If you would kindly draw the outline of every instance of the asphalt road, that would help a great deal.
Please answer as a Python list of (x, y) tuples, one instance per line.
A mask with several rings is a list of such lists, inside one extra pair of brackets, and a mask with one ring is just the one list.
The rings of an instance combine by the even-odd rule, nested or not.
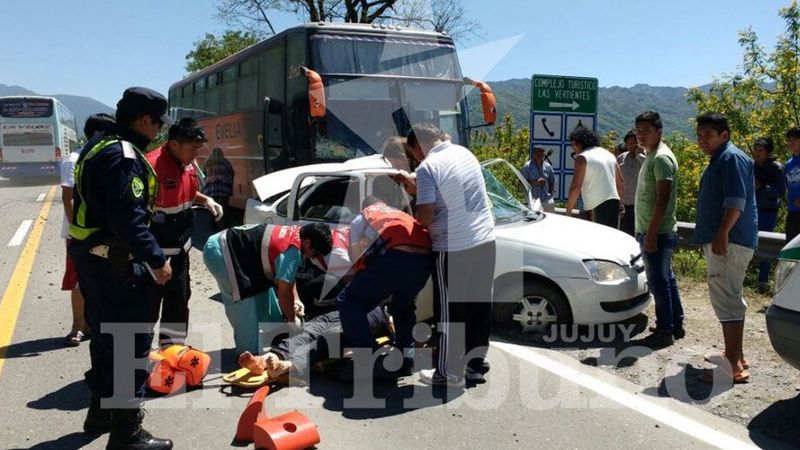
[[(354, 404), (352, 388), (322, 376), (313, 377), (309, 386), (284, 388), (269, 395), (266, 406), (272, 415), (298, 409), (317, 424), (321, 438), (319, 449), (402, 448), (748, 448), (755, 445), (775, 448), (774, 443), (751, 436), (745, 428), (671, 399), (642, 395), (638, 386), (556, 352), (494, 341), (489, 356), (493, 364), (489, 383), (462, 390), (432, 390), (420, 383), (416, 374), (391, 385), (374, 386), (375, 405)], [(0, 428), (0, 448), (104, 449), (106, 437), (85, 436), (80, 429), (88, 404), (82, 377), (89, 364), (88, 341), (76, 348), (63, 348), (63, 341), (71, 322), (68, 293), (59, 291), (64, 262), (64, 244), (59, 235), (63, 214), (58, 189), (52, 189), (52, 198), (41, 200), (50, 186), (11, 186), (0, 181), (0, 284), (5, 290), (0, 307), (0, 340)], [(221, 304), (211, 298), (217, 292), (197, 250), (193, 250), (190, 344), (211, 353), (213, 363), (203, 387), (169, 398), (149, 400), (146, 427), (156, 435), (174, 438), (177, 449), (217, 449), (230, 447), (240, 413), (248, 401), (249, 393), (233, 389), (221, 382), (221, 374), (233, 368), (232, 335)], [(25, 219), (33, 221), (19, 246), (7, 246)], [(19, 284), (11, 283), (12, 279), (28, 281), (23, 292)], [(23, 253), (28, 245), (32, 259)], [(48, 215), (36, 220), (43, 211)]]

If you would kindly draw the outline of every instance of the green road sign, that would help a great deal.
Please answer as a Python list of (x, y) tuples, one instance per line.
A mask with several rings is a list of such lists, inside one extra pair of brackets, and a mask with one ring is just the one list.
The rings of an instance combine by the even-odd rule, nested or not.
[(570, 77), (543, 75), (536, 75), (532, 77), (531, 100), (531, 111), (558, 112), (568, 112), (597, 114), (597, 97), (598, 83), (597, 78)]

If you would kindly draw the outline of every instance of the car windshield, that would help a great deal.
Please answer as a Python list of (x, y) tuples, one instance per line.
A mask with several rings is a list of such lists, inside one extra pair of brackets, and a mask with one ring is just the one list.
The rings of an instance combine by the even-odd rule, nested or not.
[(487, 192), (495, 219), (495, 224), (500, 225), (525, 220), (532, 212), (529, 208), (522, 203), (513, 195), (509, 191), (503, 183), (490, 171), (485, 168), (482, 170), (486, 186)]

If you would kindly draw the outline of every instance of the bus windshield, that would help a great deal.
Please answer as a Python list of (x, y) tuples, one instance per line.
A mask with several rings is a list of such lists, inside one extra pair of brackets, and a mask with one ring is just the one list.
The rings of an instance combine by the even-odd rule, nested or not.
[(450, 135), (453, 143), (459, 143), (458, 127), (460, 111), (459, 103), (463, 91), (461, 83), (449, 81), (410, 79), (374, 78), (366, 76), (357, 78), (343, 77), (325, 78), (326, 90), (327, 113), (317, 129), (316, 154), (320, 160), (342, 160), (372, 154), (380, 150), (387, 138), (406, 134), (411, 123), (431, 122)]
[(315, 34), (310, 37), (311, 51), (315, 69), (322, 74), (374, 74), (386, 76), (418, 77), (457, 80), (462, 78), (454, 45), (450, 42), (444, 42), (403, 37), (364, 36), (328, 34)]

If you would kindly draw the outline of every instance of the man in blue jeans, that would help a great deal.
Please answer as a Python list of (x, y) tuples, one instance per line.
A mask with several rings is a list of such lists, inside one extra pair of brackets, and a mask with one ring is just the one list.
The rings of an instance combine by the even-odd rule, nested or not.
[(636, 134), (639, 145), (645, 149), (646, 155), (639, 174), (635, 200), (635, 232), (641, 248), (649, 286), (655, 301), (656, 325), (649, 330), (653, 333), (644, 340), (652, 348), (661, 348), (672, 345), (675, 339), (679, 339), (685, 336), (683, 325), (683, 310), (672, 265), (672, 255), (677, 242), (677, 229), (676, 210), (678, 163), (673, 153), (662, 140), (662, 120), (657, 112), (647, 111), (636, 117), (635, 124)]
[[(774, 159), (773, 154), (774, 145), (771, 138), (760, 138), (753, 143), (753, 154), (757, 212), (758, 210), (758, 231), (773, 231), (777, 223), (778, 211), (786, 192), (784, 170), (782, 165)], [(768, 284), (771, 262), (767, 258), (759, 262), (759, 273), (758, 278), (759, 290), (766, 294), (769, 290)]]

